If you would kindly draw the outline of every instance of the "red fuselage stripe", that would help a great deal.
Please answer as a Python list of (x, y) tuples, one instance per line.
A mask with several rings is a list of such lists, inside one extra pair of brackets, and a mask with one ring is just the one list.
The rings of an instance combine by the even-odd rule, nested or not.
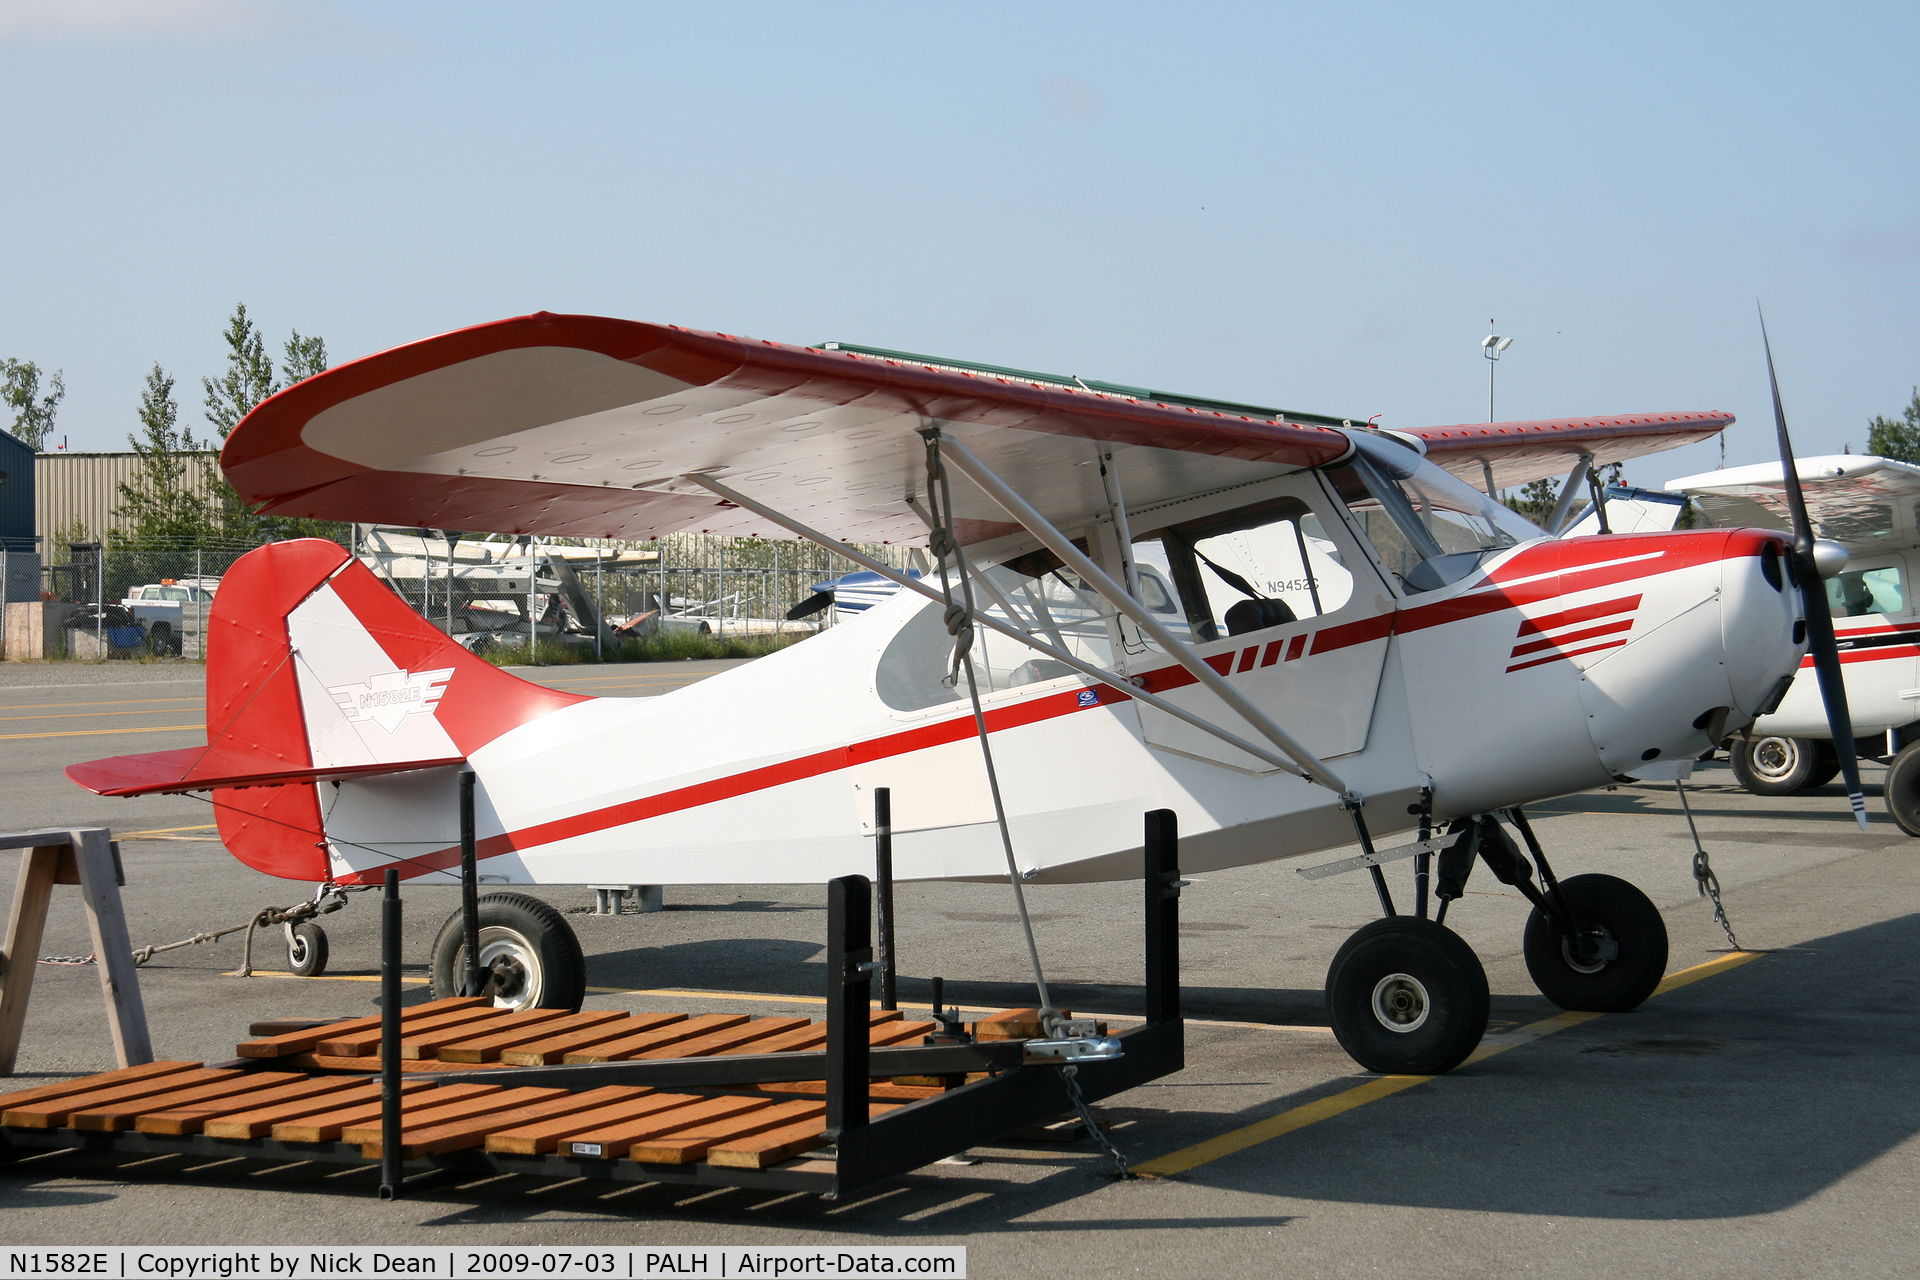
[(1631, 629), (1634, 622), (1632, 616), (1543, 639), (1516, 645), (1510, 656), (1516, 659), (1529, 654)]

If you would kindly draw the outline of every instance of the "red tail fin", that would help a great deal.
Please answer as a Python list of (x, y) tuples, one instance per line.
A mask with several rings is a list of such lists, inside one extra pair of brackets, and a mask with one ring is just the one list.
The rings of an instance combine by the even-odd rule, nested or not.
[(336, 543), (306, 538), (259, 548), (239, 560), (222, 580), (208, 621), (207, 748), (114, 759), (71, 768), (68, 775), (93, 790), (114, 794), (213, 789), (221, 838), (236, 858), (272, 875), (318, 881), (329, 871), (315, 778), (454, 764), (514, 727), (586, 698), (529, 684), (475, 657), (416, 613)]

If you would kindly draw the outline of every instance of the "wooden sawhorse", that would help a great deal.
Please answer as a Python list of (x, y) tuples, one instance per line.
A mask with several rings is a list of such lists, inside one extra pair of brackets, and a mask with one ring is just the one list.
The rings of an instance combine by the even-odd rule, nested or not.
[(0, 965), (0, 1075), (11, 1074), (21, 1038), (53, 885), (80, 885), (119, 1067), (152, 1062), (153, 1054), (119, 890), (124, 881), (118, 851), (105, 827), (0, 834), (0, 849), (23, 850)]

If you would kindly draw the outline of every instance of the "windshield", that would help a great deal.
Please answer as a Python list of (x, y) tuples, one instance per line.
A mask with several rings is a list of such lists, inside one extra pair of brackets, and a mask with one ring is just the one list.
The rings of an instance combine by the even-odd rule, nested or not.
[(1466, 577), (1490, 554), (1545, 535), (1531, 522), (1440, 468), (1409, 447), (1381, 437), (1355, 432), (1356, 453), (1346, 462), (1327, 469), (1325, 473), (1377, 551), (1384, 565), (1410, 594), (1433, 590)]

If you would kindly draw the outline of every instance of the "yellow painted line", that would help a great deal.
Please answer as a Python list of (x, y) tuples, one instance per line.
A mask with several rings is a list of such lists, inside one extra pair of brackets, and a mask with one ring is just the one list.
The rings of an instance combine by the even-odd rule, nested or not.
[[(127, 700), (82, 701), (65, 704), (0, 704), (0, 711), (46, 710), (49, 706), (62, 705), (77, 707), (147, 705), (162, 703), (202, 703), (204, 698), (199, 697)], [(98, 714), (142, 714), (137, 712), (96, 713)], [(3, 717), (10, 719), (39, 717)], [(71, 712), (71, 714), (91, 714), (95, 713)]]
[(60, 737), (115, 735), (138, 733), (187, 731), (205, 731), (203, 723), (183, 726), (123, 727), (69, 731), (57, 731), (30, 733), (0, 734), (0, 740), (38, 739)]
[[(1194, 1145), (1131, 1166), (1134, 1172), (1144, 1176), (1168, 1176), (1186, 1171), (1328, 1119), (1434, 1079), (1426, 1075), (1386, 1075), (1322, 1099), (1296, 1107)], [(1462, 1065), (1475, 1063), (1566, 1029), (1607, 1016), (1601, 1013), (1568, 1011), (1484, 1041)], [(1652, 993), (1657, 996), (1746, 963), (1765, 953), (1735, 952), (1667, 976)]]
[(202, 825), (150, 830), (122, 834), (118, 838), (122, 840), (128, 840), (169, 835), (180, 832), (217, 830), (217, 824), (206, 824)]
[(51, 714), (20, 716), (0, 716), (0, 722), (60, 719), (117, 717), (126, 716), (147, 716), (176, 714), (181, 708), (157, 708), (149, 711), (113, 711), (91, 712), (72, 710)]
[[(382, 982), (381, 975), (337, 975), (323, 974), (304, 978), (289, 972), (254, 969), (250, 976), (315, 981)], [(410, 977), (402, 977), (400, 981), (404, 985), (427, 985), (430, 980), (426, 978)], [(238, 971), (233, 971), (223, 976), (238, 976)]]

